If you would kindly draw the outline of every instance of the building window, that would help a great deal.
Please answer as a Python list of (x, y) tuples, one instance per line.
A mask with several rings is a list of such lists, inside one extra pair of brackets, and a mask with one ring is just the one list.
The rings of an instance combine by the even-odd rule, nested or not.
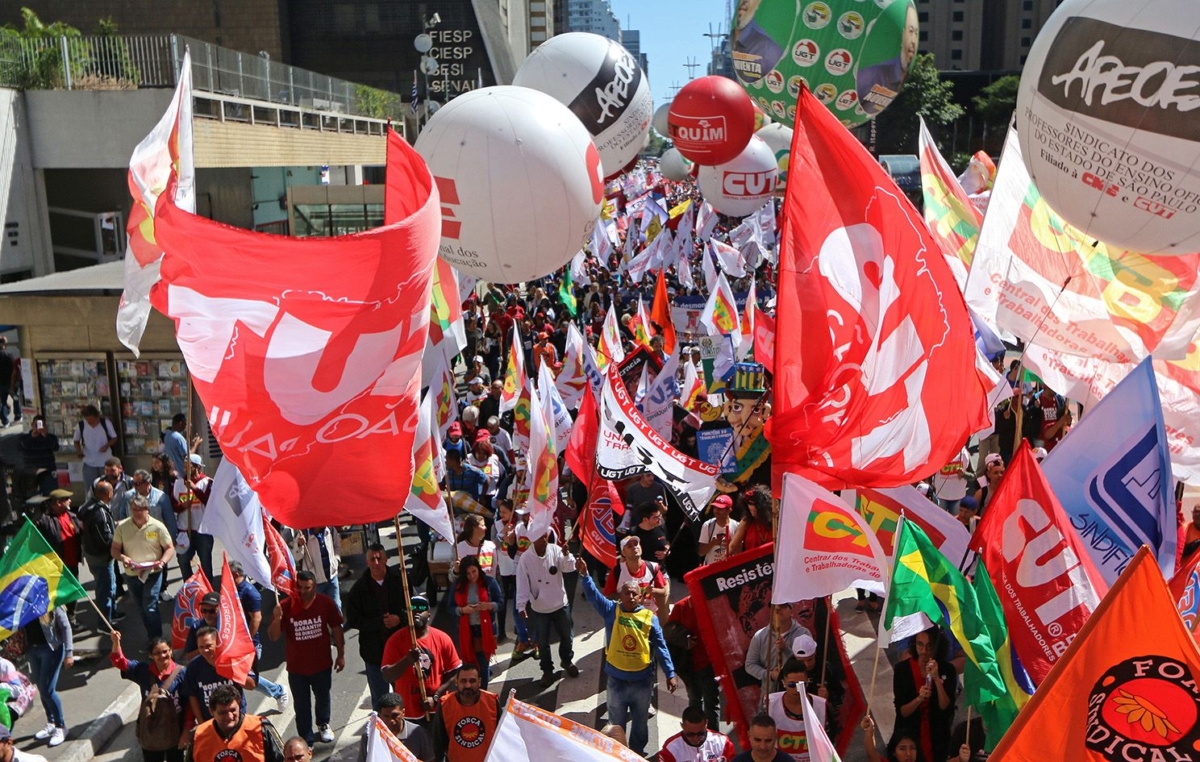
[(1025, 65), (1027, 59), (1027, 55), (1023, 53), (1020, 57), (1020, 65)]
[(962, 22), (964, 19), (964, 12), (959, 10), (952, 13), (952, 22)]
[(1032, 19), (1028, 18), (1023, 18), (1021, 21), (1021, 29), (1027, 30), (1032, 28)]
[(529, 7), (530, 13), (545, 13), (545, 2), (531, 2)]
[(919, 23), (924, 24), (928, 23), (929, 19), (929, 15), (928, 11), (919, 11), (918, 15), (919, 19)]
[(951, 34), (952, 34), (952, 41), (963, 41), (963, 30), (953, 30)]
[(955, 49), (951, 51), (951, 60), (957, 61), (961, 61), (963, 57), (963, 51), (960, 49)]
[(1031, 38), (1027, 36), (1020, 38), (1020, 44), (1022, 48), (1026, 48), (1030, 47), (1031, 43)]
[(922, 28), (919, 33), (919, 42), (928, 42), (928, 32)]
[(546, 41), (547, 37), (545, 31), (533, 31), (530, 35), (531, 42), (538, 43)]
[(1033, 4), (1034, 6), (1033, 0), (1023, 0), (1022, 5), (1022, 10), (1027, 12), (1033, 10)]

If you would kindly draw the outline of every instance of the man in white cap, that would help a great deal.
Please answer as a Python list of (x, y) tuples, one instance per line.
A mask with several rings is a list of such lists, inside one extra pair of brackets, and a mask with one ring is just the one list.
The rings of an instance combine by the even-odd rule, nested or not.
[(698, 551), (705, 564), (711, 564), (723, 560), (727, 555), (730, 542), (737, 529), (739, 522), (730, 518), (732, 499), (726, 495), (718, 495), (711, 504), (715, 516), (704, 522), (699, 532)]
[(659, 563), (643, 560), (640, 539), (635, 534), (624, 538), (620, 544), (621, 561), (616, 568), (616, 573), (608, 575), (604, 591), (606, 597), (615, 598), (622, 582), (632, 581), (638, 585), (642, 598), (642, 603), (656, 615), (660, 615), (665, 618), (669, 608), (669, 596), (670, 588), (669, 579), (663, 572)]
[(484, 379), (480, 376), (473, 376), (467, 381), (468, 389), (465, 398), (466, 406), (478, 406), (487, 396)]
[(557, 680), (550, 648), (551, 629), (557, 633), (559, 640), (559, 662), (569, 677), (575, 678), (581, 674), (573, 662), (573, 625), (563, 578), (575, 563), (574, 557), (564, 548), (549, 542), (547, 533), (533, 540), (533, 546), (521, 556), (517, 566), (517, 616), (527, 619), (537, 639), (542, 673), (539, 685), (546, 689)]
[(481, 378), (485, 387), (491, 383), (491, 375), (481, 355), (474, 355), (471, 366), (467, 373), (468, 377), (472, 378), (477, 377)]
[(839, 659), (834, 658), (823, 664), (819, 663), (817, 656), (818, 645), (814, 638), (807, 634), (802, 634), (794, 639), (792, 646), (792, 655), (803, 664), (808, 674), (806, 689), (810, 697), (819, 697), (828, 701), (832, 697), (838, 699), (834, 704), (840, 704), (840, 698), (844, 693), (842, 682), (843, 675)]
[(767, 626), (757, 631), (752, 637), (747, 651), (744, 668), (747, 673), (761, 682), (769, 677), (769, 685), (773, 686), (779, 678), (779, 669), (792, 653), (792, 645), (800, 635), (812, 636), (812, 632), (797, 622), (793, 616), (794, 610), (792, 603), (772, 604), (771, 619)]

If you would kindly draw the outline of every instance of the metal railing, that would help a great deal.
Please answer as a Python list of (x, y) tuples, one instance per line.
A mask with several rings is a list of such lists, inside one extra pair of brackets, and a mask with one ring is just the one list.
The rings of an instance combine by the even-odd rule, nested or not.
[(265, 54), (248, 54), (179, 35), (46, 37), (34, 40), (0, 36), (0, 85), (20, 89), (73, 89), (102, 90), (174, 87), (185, 49), (191, 50), (193, 87), (196, 91), (341, 115), (382, 119), (402, 117), (403, 99), (397, 94), (275, 62)]

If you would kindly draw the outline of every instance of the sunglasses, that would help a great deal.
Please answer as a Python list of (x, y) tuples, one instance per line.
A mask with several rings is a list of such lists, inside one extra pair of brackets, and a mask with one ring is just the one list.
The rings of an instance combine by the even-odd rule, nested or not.
[(201, 613), (217, 613), (218, 609), (213, 607), (201, 607), (200, 609)]
[(419, 613), (426, 612), (430, 609), (427, 605), (416, 604), (412, 606), (412, 611), (415, 613)]

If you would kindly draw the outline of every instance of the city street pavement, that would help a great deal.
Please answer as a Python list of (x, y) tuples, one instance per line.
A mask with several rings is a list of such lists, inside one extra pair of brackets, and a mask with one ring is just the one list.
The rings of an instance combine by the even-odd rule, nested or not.
[[(63, 672), (59, 686), (69, 730), (68, 742), (52, 750), (32, 736), (46, 721), (38, 702), (14, 729), (18, 748), (44, 756), (52, 762), (139, 762), (141, 755), (135, 740), (132, 721), (139, 705), (137, 687), (121, 678), (108, 661), (108, 639), (94, 633), (95, 611), (80, 601), (79, 617), (86, 630), (76, 637), (76, 666)], [(575, 661), (582, 673), (576, 680), (564, 676), (547, 690), (539, 688), (540, 669), (535, 659), (512, 664), (512, 635), (501, 647), (494, 662), (491, 689), (505, 697), (514, 690), (516, 697), (590, 726), (599, 727), (606, 721), (602, 674), (604, 638), (600, 620), (579, 592), (574, 603)], [(335, 744), (316, 744), (316, 760), (356, 760), (360, 735), (370, 710), (369, 694), (358, 650), (356, 630), (346, 636), (346, 670), (334, 676), (332, 729), (337, 738)], [(853, 593), (847, 593), (839, 602), (847, 648), (865, 691), (870, 689), (875, 620), (854, 611)], [(653, 753), (665, 739), (679, 730), (679, 717), (687, 701), (682, 684), (674, 696), (668, 692), (660, 673), (647, 749)], [(256, 691), (249, 695), (249, 711), (269, 717), (285, 739), (295, 732), (293, 710), (279, 713), (275, 701)], [(124, 598), (119, 607), (128, 614), (122, 625), (127, 655), (135, 659), (143, 656), (147, 639), (131, 600)], [(892, 724), (890, 667), (886, 653), (879, 658), (877, 682), (881, 703), (875, 710), (878, 724), (889, 732)], [(264, 654), (259, 667), (271, 680), (287, 686), (282, 643), (264, 638)], [(440, 606), (433, 624), (453, 633), (451, 616)], [(384, 529), (380, 533), (396, 564), (394, 530)], [(866, 759), (857, 738), (844, 760), (854, 762)], [(264, 623), (269, 622), (274, 604), (272, 593), (264, 592)], [(416, 544), (415, 532), (405, 518), (404, 531), (406, 547)], [(169, 632), (171, 604), (163, 604), (164, 631)], [(684, 586), (681, 581), (673, 581), (674, 598), (683, 596)], [(172, 593), (180, 586), (177, 567), (172, 574)], [(214, 556), (214, 567), (220, 567), (221, 550), (219, 544)], [(353, 579), (342, 579), (343, 593), (349, 589)], [(91, 590), (90, 577), (83, 571), (85, 587)]]

